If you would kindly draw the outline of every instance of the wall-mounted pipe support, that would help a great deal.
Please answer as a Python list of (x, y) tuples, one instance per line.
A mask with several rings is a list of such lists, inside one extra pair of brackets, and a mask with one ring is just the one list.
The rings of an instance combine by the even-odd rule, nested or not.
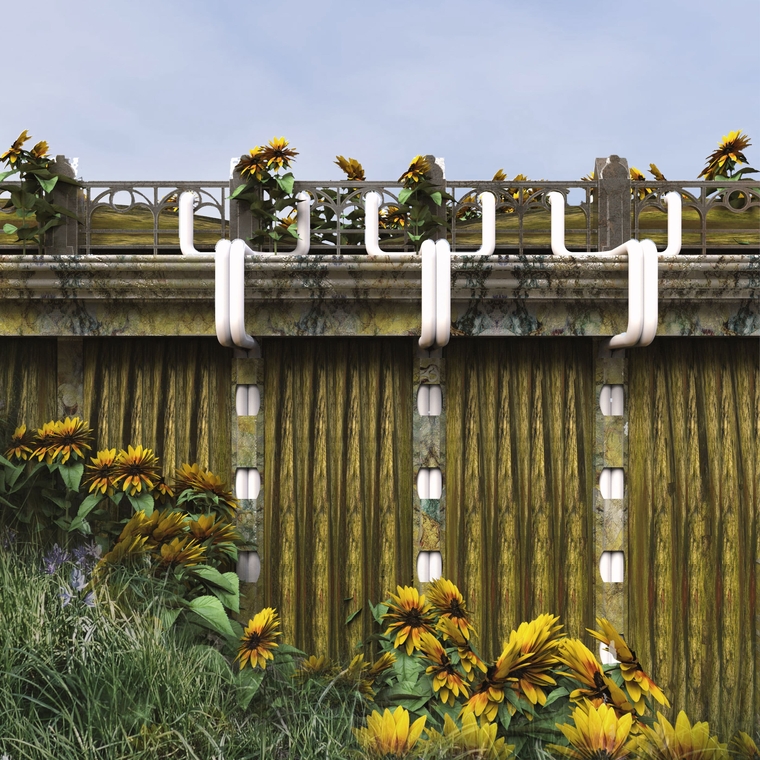
[(496, 198), (494, 194), (490, 192), (483, 192), (478, 197), (481, 205), (482, 213), (481, 217), (482, 227), (482, 241), (481, 246), (476, 252), (467, 255), (490, 256), (495, 252), (496, 236), (495, 213)]

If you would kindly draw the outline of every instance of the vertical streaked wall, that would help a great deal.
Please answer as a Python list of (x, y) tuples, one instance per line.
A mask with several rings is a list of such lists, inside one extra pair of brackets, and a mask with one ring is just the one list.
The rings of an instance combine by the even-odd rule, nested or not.
[(662, 339), (642, 351), (632, 352), (630, 364), (629, 521), (630, 563), (629, 640), (673, 705), (704, 721), (723, 737), (730, 737), (738, 727), (748, 732), (760, 715), (760, 650), (757, 645), (758, 588), (757, 577), (760, 554), (760, 342), (755, 339)]
[[(284, 638), (311, 653), (347, 656), (356, 643), (372, 632), (367, 600), (377, 604), (398, 584), (412, 583), (412, 500), (413, 486), (411, 409), (413, 344), (409, 339), (308, 339), (264, 340), (261, 350), (265, 359), (265, 405), (264, 530), (266, 547), (262, 557), (262, 577), (266, 603), (277, 607), (282, 617)], [(364, 611), (346, 627), (346, 619), (360, 607)]]
[(0, 423), (9, 428), (7, 432), (8, 438), (16, 426), (24, 424), (31, 430), (38, 428), (45, 422), (57, 418), (56, 338), (23, 338), (1, 337), (0, 342)]
[(585, 636), (584, 628), (593, 622), (593, 574), (591, 497), (594, 436), (592, 341), (583, 339), (512, 339), (452, 340), (447, 349), (447, 466), (446, 473), (447, 507), (444, 574), (459, 584), (474, 613), (484, 655), (497, 656), (511, 628), (544, 612), (558, 613), (568, 635)]

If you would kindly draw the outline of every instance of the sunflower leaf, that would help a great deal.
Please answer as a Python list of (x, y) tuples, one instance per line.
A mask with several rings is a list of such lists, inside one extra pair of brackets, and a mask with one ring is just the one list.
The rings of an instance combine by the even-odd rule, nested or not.
[(77, 515), (78, 517), (85, 518), (100, 502), (103, 497), (99, 492), (96, 492), (88, 495), (82, 502), (79, 507)]
[(291, 194), (293, 190), (295, 180), (294, 179), (294, 175), (292, 173), (288, 173), (281, 177), (274, 177), (275, 180), (278, 186), (284, 193)]
[[(222, 574), (216, 569), (207, 565), (196, 565), (191, 568), (191, 572), (195, 575), (208, 583), (216, 586), (229, 594), (239, 593), (239, 583), (237, 575), (233, 573)], [(235, 580), (234, 583), (226, 576), (233, 576)]]
[(398, 200), (399, 204), (405, 204), (414, 191), (412, 188), (405, 188), (400, 191), (398, 196)]
[(38, 175), (36, 178), (38, 182), (45, 192), (50, 193), (55, 187), (59, 178), (56, 174), (49, 179), (44, 179)]
[(190, 610), (200, 618), (208, 628), (223, 635), (233, 635), (229, 620), (219, 599), (213, 596), (205, 595), (194, 599), (186, 603)]
[(9, 235), (14, 234), (18, 231), (18, 227), (11, 224), (7, 223), (3, 225), (3, 230), (4, 234)]
[(132, 505), (134, 512), (144, 511), (146, 516), (148, 517), (152, 515), (155, 503), (153, 497), (148, 493), (143, 492), (136, 495), (127, 494), (128, 499)]
[(72, 464), (63, 465), (58, 469), (65, 484), (70, 491), (78, 491), (84, 469), (83, 461)]
[(434, 203), (438, 206), (440, 206), (442, 202), (442, 193), (439, 191), (430, 194), (430, 196), (429, 196)]
[(349, 625), (362, 611), (363, 607), (359, 607), (359, 608), (350, 614), (348, 616), (346, 619), (346, 623), (344, 624)]
[(244, 710), (247, 708), (251, 701), (258, 691), (265, 675), (265, 671), (260, 669), (244, 668), (239, 673), (238, 678), (237, 697), (239, 706)]
[(569, 691), (564, 687), (560, 686), (552, 691), (547, 697), (544, 705), (543, 706), (544, 709), (561, 697), (565, 697), (569, 695)]

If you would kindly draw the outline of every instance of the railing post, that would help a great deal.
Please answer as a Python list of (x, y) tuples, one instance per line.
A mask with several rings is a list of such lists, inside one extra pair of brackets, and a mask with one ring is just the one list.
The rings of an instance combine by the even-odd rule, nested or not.
[(597, 158), (595, 162), (595, 174), (598, 184), (597, 200), (598, 216), (598, 250), (603, 251), (612, 249), (631, 239), (631, 188), (629, 170), (627, 160), (616, 155), (612, 155), (607, 158)]
[[(445, 192), (445, 174), (443, 166), (443, 159), (429, 154), (424, 157), (431, 167), (427, 175), (430, 181), (434, 184), (439, 186), (441, 192)], [(431, 239), (436, 240), (444, 240), (447, 238), (446, 219), (446, 207), (444, 202), (439, 206), (430, 201), (430, 208), (431, 214), (441, 220), (444, 223), (434, 231)]]
[[(51, 229), (45, 234), (43, 243), (44, 253), (51, 255), (76, 255), (79, 251), (79, 220), (63, 215), (61, 224)], [(55, 205), (65, 208), (79, 217), (82, 205), (79, 201), (81, 189), (74, 185), (59, 182), (53, 189), (51, 196), (51, 202)], [(62, 155), (57, 155), (49, 167), (52, 173), (71, 178), (75, 178), (75, 171), (69, 159)]]
[[(232, 200), (230, 203), (230, 239), (234, 240), (239, 238), (248, 241), (259, 228), (259, 221), (254, 218), (246, 201), (242, 201)], [(242, 177), (240, 171), (233, 168), (231, 172), (230, 181), (230, 195), (239, 186), (245, 184), (245, 180)]]

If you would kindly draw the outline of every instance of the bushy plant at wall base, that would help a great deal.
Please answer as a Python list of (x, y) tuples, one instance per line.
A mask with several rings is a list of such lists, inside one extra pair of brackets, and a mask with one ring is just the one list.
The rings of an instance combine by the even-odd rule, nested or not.
[(243, 155), (235, 168), (245, 181), (231, 193), (230, 199), (248, 203), (252, 214), (260, 226), (249, 239), (250, 243), (257, 246), (268, 245), (273, 242), (275, 254), (279, 241), (288, 237), (297, 238), (297, 228), (294, 218), (281, 216), (285, 209), (295, 209), (296, 201), (293, 195), (294, 177), (291, 171), (281, 174), (282, 170), (287, 170), (298, 152), (289, 147), (288, 141), (283, 137), (273, 137), (266, 146), (257, 146), (249, 151), (249, 155)]
[[(51, 202), (51, 194), (58, 183), (81, 186), (75, 179), (62, 175), (51, 170), (52, 160), (48, 154), (48, 144), (44, 141), (38, 142), (30, 151), (22, 148), (31, 138), (25, 129), (7, 151), (0, 156), (0, 160), (10, 167), (7, 171), (0, 172), (0, 192), (10, 193), (10, 202), (3, 207), (3, 212), (12, 213), (22, 222), (18, 225), (9, 223), (3, 224), (3, 232), (8, 235), (15, 234), (26, 253), (26, 246), (31, 243), (44, 250), (44, 234), (64, 222), (63, 217), (67, 216), (76, 220), (78, 216), (70, 210)], [(3, 184), (5, 180), (15, 175), (19, 175), (20, 185)]]

